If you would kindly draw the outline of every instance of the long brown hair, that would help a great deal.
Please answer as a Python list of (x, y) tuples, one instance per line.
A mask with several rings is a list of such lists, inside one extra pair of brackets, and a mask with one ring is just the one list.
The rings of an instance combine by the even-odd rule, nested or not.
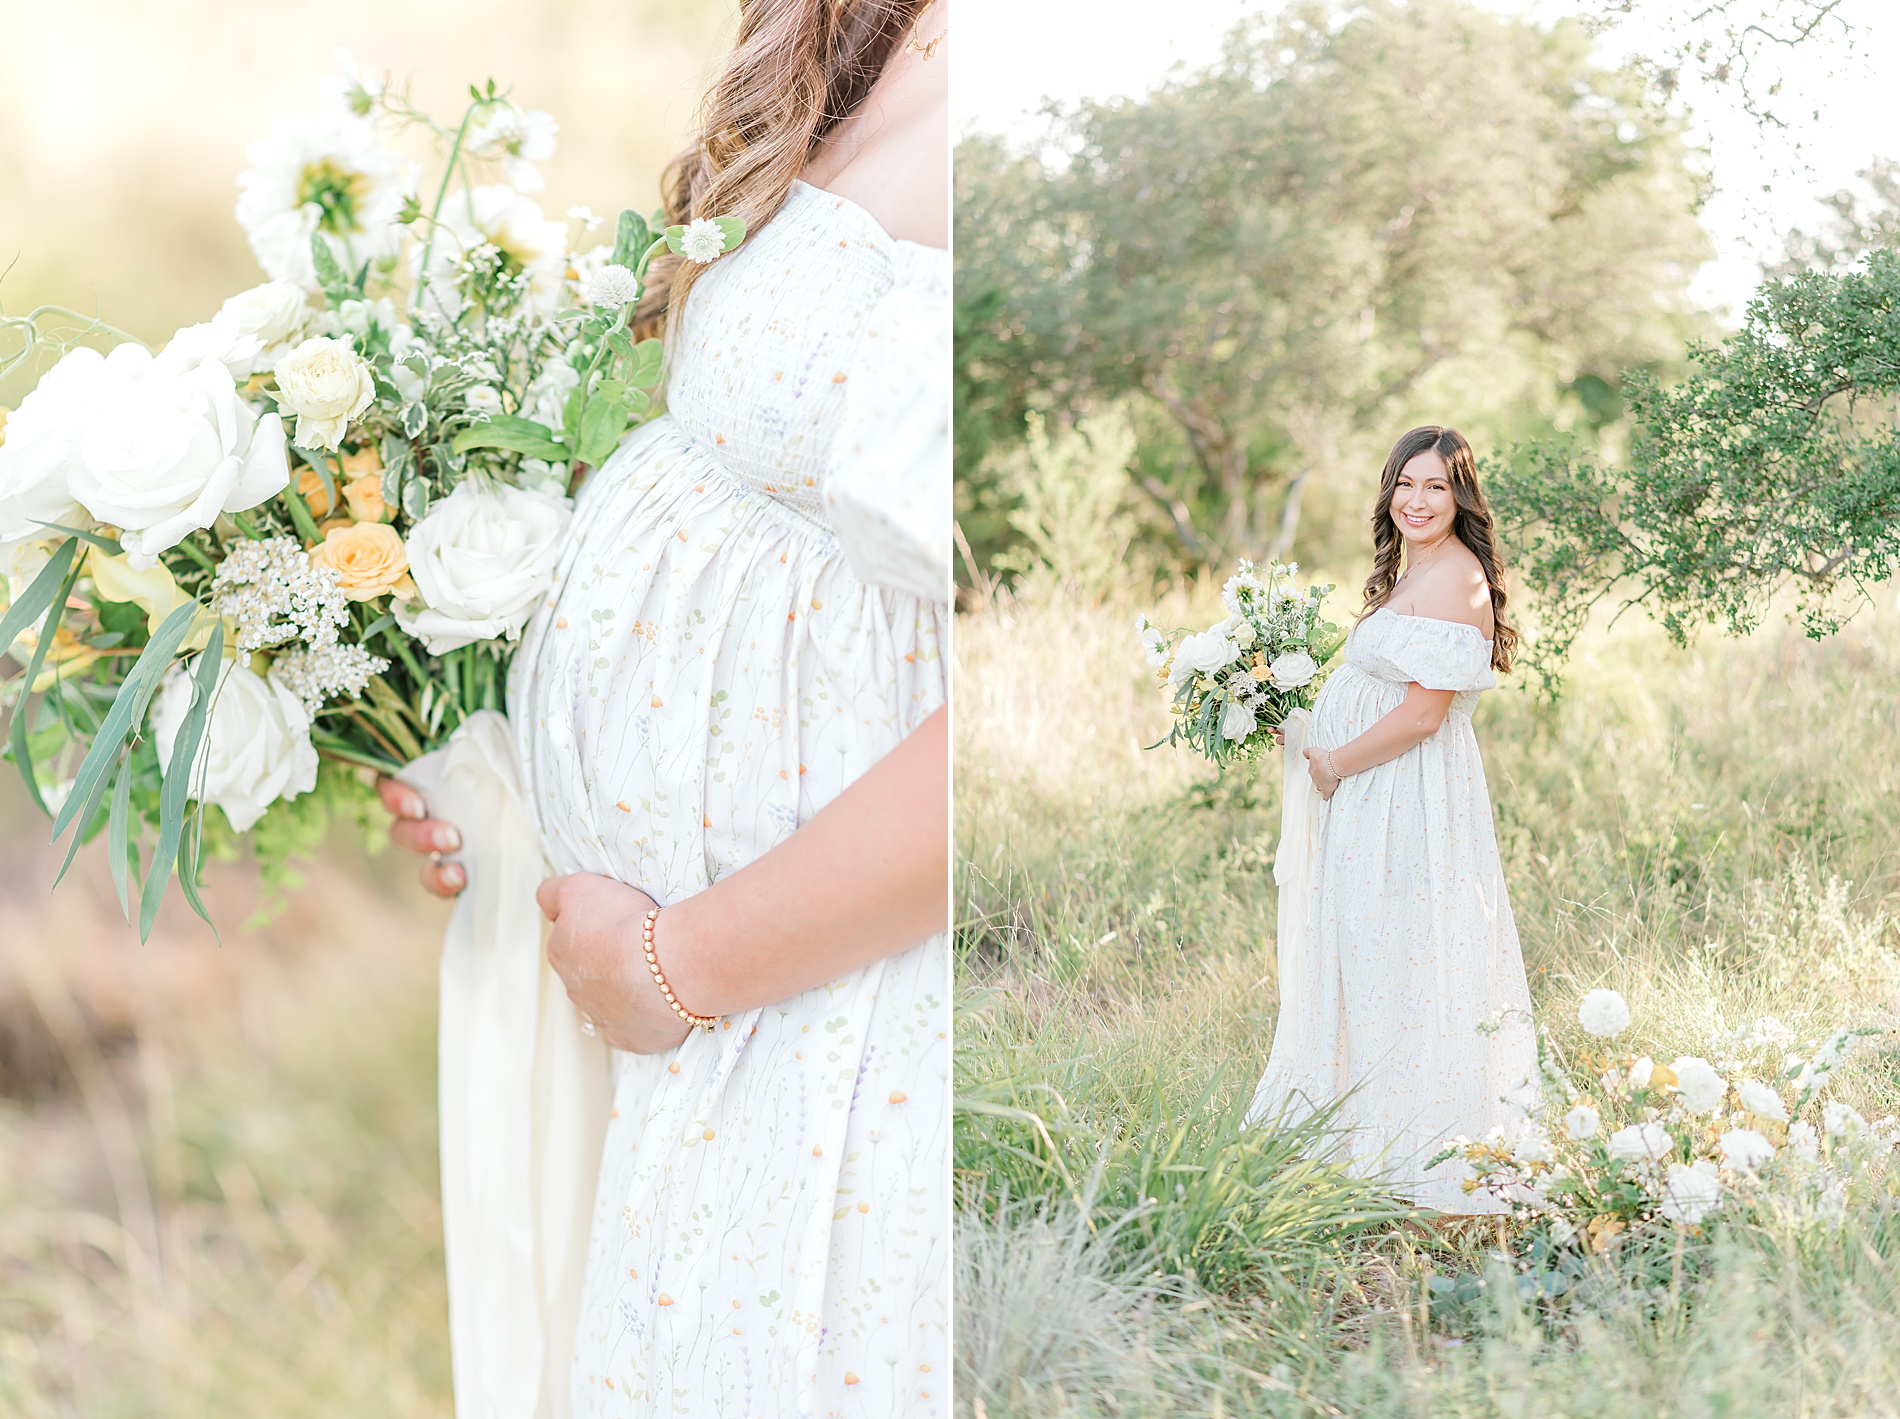
[[(667, 223), (682, 224), (700, 215), (741, 216), (753, 233), (775, 214), (826, 135), (856, 110), (879, 78), (896, 43), (915, 22), (929, 0), (741, 0), (738, 32), (732, 49), (702, 103), (697, 136), (667, 167), (661, 182)], [(705, 267), (667, 255), (653, 261), (637, 324), (641, 334), (660, 334), (669, 313), (682, 309), (687, 292)]]
[(1519, 635), (1506, 618), (1507, 592), (1504, 563), (1496, 545), (1493, 520), (1478, 481), (1475, 457), (1471, 445), (1458, 431), (1447, 426), (1425, 425), (1409, 430), (1395, 443), (1385, 462), (1371, 518), (1375, 547), (1375, 567), (1364, 587), (1363, 616), (1388, 602), (1399, 577), (1404, 539), (1390, 512), (1400, 473), (1412, 459), (1430, 450), (1444, 461), (1456, 508), (1451, 532), (1477, 557), (1489, 587), (1494, 619), (1492, 666), (1500, 672), (1510, 671)]

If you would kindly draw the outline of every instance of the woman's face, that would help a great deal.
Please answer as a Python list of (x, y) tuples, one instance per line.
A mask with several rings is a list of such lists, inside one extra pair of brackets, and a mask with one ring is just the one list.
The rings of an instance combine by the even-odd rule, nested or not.
[(1445, 461), (1435, 450), (1429, 449), (1413, 457), (1400, 471), (1390, 506), (1391, 517), (1402, 535), (1413, 546), (1431, 546), (1451, 534), (1456, 516), (1456, 506)]

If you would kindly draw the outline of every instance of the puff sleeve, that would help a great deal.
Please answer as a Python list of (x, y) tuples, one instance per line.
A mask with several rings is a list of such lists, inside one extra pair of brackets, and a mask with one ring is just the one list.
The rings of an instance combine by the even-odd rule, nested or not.
[(895, 283), (875, 308), (847, 377), (846, 404), (823, 483), (827, 512), (849, 566), (863, 582), (932, 601), (948, 602), (951, 576), (950, 314), (949, 253), (902, 242), (895, 248)]
[(1432, 690), (1477, 691), (1495, 687), (1496, 679), (1491, 667), (1492, 646), (1475, 627), (1459, 622), (1393, 614), (1374, 653), (1386, 672), (1379, 677), (1397, 682), (1415, 683)]

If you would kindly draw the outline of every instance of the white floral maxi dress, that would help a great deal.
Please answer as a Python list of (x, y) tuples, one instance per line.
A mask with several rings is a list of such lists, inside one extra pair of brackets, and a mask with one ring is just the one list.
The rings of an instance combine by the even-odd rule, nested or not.
[(1514, 1123), (1536, 1097), (1536, 1061), (1528, 989), (1496, 841), (1486, 782), (1470, 716), (1480, 693), (1494, 685), (1490, 642), (1468, 624), (1397, 614), (1382, 607), (1359, 623), (1315, 704), (1311, 743), (1321, 749), (1345, 745), (1402, 703), (1410, 684), (1457, 692), (1444, 723), (1432, 737), (1398, 757), (1347, 778), (1321, 810), (1298, 1009), (1283, 1013), (1248, 1117), (1259, 1122), (1343, 1100), (1339, 1118), (1355, 1168), (1385, 1178), (1418, 1205), (1458, 1214), (1501, 1210), (1498, 1200), (1460, 1186), (1470, 1172), (1460, 1160), (1424, 1167), (1448, 1139)]
[[(542, 837), (556, 871), (609, 874), (672, 904), (776, 846), (945, 702), (949, 564), (948, 253), (891, 239), (862, 208), (801, 182), (776, 217), (695, 284), (674, 343), (668, 414), (636, 431), (582, 489), (563, 567), (515, 662), (510, 712)], [(733, 1019), (663, 1055), (616, 1055), (616, 1091), (597, 1193), (572, 1379), (576, 1416), (948, 1415), (949, 960), (940, 936), (851, 976)]]

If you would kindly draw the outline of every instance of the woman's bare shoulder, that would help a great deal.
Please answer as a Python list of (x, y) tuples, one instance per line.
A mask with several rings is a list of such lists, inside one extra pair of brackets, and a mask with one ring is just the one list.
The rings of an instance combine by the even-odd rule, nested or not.
[(1488, 638), (1494, 634), (1494, 619), (1489, 588), (1482, 566), (1475, 555), (1461, 543), (1454, 543), (1407, 586), (1407, 610), (1409, 614), (1472, 625)]

